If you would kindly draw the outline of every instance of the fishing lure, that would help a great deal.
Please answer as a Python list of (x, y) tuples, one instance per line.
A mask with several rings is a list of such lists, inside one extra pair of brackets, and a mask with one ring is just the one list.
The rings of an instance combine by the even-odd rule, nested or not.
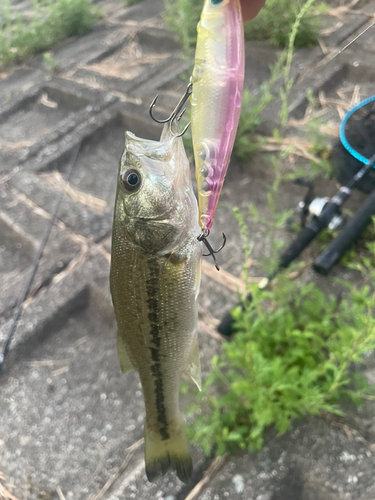
[(244, 40), (241, 8), (239, 0), (205, 0), (201, 18), (197, 28), (198, 35), (194, 69), (191, 80), (193, 86), (191, 98), (191, 123), (196, 175), (198, 187), (199, 223), (202, 230), (202, 239), (207, 237), (213, 223), (216, 208), (228, 166), (238, 125), (243, 91), (244, 69)]

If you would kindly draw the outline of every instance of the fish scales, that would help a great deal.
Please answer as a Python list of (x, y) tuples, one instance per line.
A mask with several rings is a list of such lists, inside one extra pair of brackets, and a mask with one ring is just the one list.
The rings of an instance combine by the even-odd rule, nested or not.
[[(181, 479), (186, 481), (191, 474), (191, 462), (188, 445), (179, 410), (179, 390), (181, 373), (191, 366), (195, 375), (200, 361), (193, 357), (197, 352), (197, 299), (200, 277), (201, 246), (196, 237), (199, 228), (197, 221), (197, 204), (192, 190), (189, 167), (180, 137), (173, 138), (170, 133), (164, 132), (164, 141), (143, 141), (127, 133), (127, 144), (121, 161), (113, 227), (111, 275), (111, 290), (118, 327), (118, 344), (120, 360), (123, 371), (134, 368), (139, 374), (143, 390), (146, 410), (145, 438), (146, 471), (150, 480), (172, 467)], [(135, 169), (143, 178), (139, 191), (127, 193), (123, 188), (123, 174)], [(162, 152), (169, 151), (161, 161), (157, 159), (159, 144)], [(140, 195), (143, 187), (146, 196)]]
[[(162, 414), (161, 404), (154, 406), (157, 401), (153, 395), (157, 392), (168, 410), (168, 419), (174, 419), (178, 413), (178, 390), (179, 380), (176, 375), (181, 365), (187, 363), (189, 352), (190, 338), (196, 327), (196, 321), (192, 312), (195, 306), (194, 290), (196, 275), (193, 262), (178, 264), (171, 264), (166, 257), (153, 257), (142, 253), (135, 254), (134, 249), (115, 236), (118, 243), (112, 252), (113, 265), (120, 269), (121, 279), (118, 288), (112, 290), (119, 303), (116, 315), (119, 331), (126, 332), (123, 341), (129, 351), (129, 357), (134, 367), (139, 373), (143, 387), (151, 388), (150, 397), (145, 394), (145, 401), (152, 414), (157, 413), (159, 418)], [(127, 286), (120, 286), (125, 282)], [(168, 379), (164, 383), (163, 378)]]

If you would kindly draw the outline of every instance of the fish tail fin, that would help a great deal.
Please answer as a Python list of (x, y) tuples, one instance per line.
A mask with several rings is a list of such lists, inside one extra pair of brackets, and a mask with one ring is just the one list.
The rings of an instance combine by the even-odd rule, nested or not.
[(170, 469), (175, 470), (180, 480), (186, 483), (192, 477), (192, 462), (189, 450), (189, 442), (185, 430), (181, 421), (179, 421), (176, 426), (169, 426), (167, 435), (162, 436), (160, 432), (145, 424), (145, 451), (146, 473), (148, 480), (152, 482), (158, 475), (163, 475)]

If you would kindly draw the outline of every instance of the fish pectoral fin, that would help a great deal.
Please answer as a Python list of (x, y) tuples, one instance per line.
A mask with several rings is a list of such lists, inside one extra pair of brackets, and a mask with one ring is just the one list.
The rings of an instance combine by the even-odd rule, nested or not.
[(188, 365), (187, 369), (186, 369), (185, 373), (187, 373), (198, 388), (201, 392), (201, 372), (199, 352), (198, 339), (196, 334), (195, 337), (189, 358)]
[(117, 340), (118, 354), (120, 362), (120, 366), (123, 373), (127, 373), (129, 371), (133, 369), (135, 369), (130, 360), (128, 355), (123, 341), (121, 336), (119, 332), (118, 332), (117, 336)]

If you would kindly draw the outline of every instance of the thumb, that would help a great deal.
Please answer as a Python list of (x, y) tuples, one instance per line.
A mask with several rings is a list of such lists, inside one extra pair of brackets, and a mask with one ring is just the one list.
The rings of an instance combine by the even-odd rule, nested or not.
[(240, 0), (242, 11), (243, 21), (245, 22), (250, 20), (254, 18), (259, 12), (264, 5), (265, 4), (265, 0)]

